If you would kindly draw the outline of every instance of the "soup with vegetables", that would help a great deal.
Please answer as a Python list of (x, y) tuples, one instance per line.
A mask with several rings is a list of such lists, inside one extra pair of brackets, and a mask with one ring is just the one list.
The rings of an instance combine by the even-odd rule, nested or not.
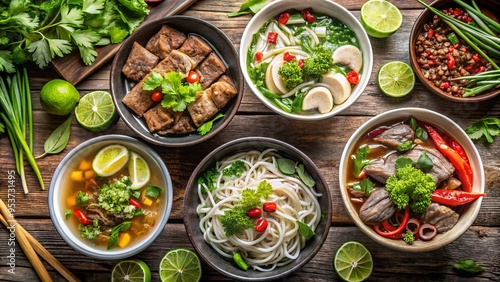
[(324, 114), (329, 112), (337, 105), (344, 103), (349, 97), (353, 88), (359, 81), (363, 63), (363, 57), (355, 33), (340, 20), (319, 13), (309, 8), (301, 11), (295, 10), (284, 11), (276, 17), (266, 22), (254, 36), (247, 54), (247, 60), (249, 75), (253, 82), (267, 99), (286, 112), (300, 114)]
[(65, 217), (71, 230), (89, 242), (106, 249), (125, 248), (150, 232), (155, 224), (163, 204), (163, 187), (158, 186), (159, 181), (155, 175), (150, 173), (149, 166), (142, 156), (122, 145), (109, 145), (82, 157), (73, 163), (73, 167), (69, 168), (62, 183), (67, 187), (61, 191), (65, 192), (63, 204), (65, 208)]
[(408, 119), (397, 121), (375, 128), (358, 141), (348, 161), (347, 179), (348, 183), (347, 187), (352, 203), (357, 207), (360, 219), (367, 225), (371, 225), (380, 236), (395, 240), (402, 239), (410, 245), (416, 240), (432, 240), (437, 234), (446, 232), (455, 226), (463, 209), (467, 204), (484, 195), (483, 193), (472, 193), (473, 174), (467, 154), (458, 142), (442, 130), (409, 116)]

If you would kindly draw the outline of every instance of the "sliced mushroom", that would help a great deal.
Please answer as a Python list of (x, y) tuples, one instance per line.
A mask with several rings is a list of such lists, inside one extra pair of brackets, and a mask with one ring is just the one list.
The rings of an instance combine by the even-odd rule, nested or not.
[(276, 87), (272, 74), (272, 64), (269, 64), (266, 70), (265, 81), (266, 87), (272, 92), (279, 95), (284, 94)]
[(287, 93), (288, 91), (281, 76), (278, 72), (280, 68), (285, 62), (283, 58), (283, 54), (278, 54), (273, 60), (270, 65), (272, 68), (271, 70), (272, 78), (277, 89), (279, 89), (280, 93)]
[(330, 72), (322, 76), (322, 82), (327, 84), (333, 96), (333, 101), (336, 105), (341, 104), (347, 100), (350, 95), (352, 89), (350, 84), (345, 76), (339, 73)]
[(304, 98), (303, 103), (302, 109), (305, 111), (309, 110), (316, 109), (322, 114), (330, 112), (334, 104), (332, 95), (329, 89), (325, 87), (319, 86), (320, 87), (315, 87), (310, 90), (309, 91)]
[(342, 63), (348, 66), (353, 70), (359, 73), (361, 69), (362, 65), (362, 54), (360, 50), (356, 46), (350, 45), (345, 45), (338, 48), (334, 51), (332, 56), (334, 63)]

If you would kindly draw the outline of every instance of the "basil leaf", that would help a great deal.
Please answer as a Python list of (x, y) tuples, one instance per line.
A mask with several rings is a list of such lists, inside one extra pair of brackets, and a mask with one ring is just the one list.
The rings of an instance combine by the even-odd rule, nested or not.
[(131, 221), (125, 221), (112, 228), (111, 235), (110, 235), (107, 247), (108, 250), (113, 248), (117, 245), (118, 241), (119, 233), (128, 230), (131, 224)]
[(300, 164), (297, 168), (297, 172), (299, 177), (303, 182), (305, 185), (311, 188), (312, 187), (315, 185), (315, 182), (307, 172), (306, 172), (303, 164)]
[(413, 166), (414, 162), (409, 158), (405, 157), (398, 157), (395, 163), (395, 169), (403, 168), (409, 165), (412, 166)]
[(295, 222), (299, 225), (299, 230), (302, 236), (303, 236), (307, 239), (309, 239), (315, 235), (315, 232), (306, 224), (302, 222), (298, 221)]
[(433, 167), (433, 162), (427, 154), (427, 152), (425, 149), (420, 156), (416, 163), (416, 166), (424, 172), (426, 172), (430, 171)]
[(146, 196), (157, 199), (161, 193), (163, 190), (164, 189), (160, 187), (155, 185), (149, 185), (146, 189)]
[(289, 175), (293, 175), (295, 172), (295, 162), (292, 160), (284, 158), (279, 158), (281, 159), (277, 159), (277, 166), (279, 171), (284, 174)]
[(68, 119), (62, 124), (53, 131), (44, 144), (44, 152), (43, 156), (47, 154), (56, 154), (64, 150), (68, 143), (70, 135), (71, 124), (72, 120), (72, 115), (70, 115)]

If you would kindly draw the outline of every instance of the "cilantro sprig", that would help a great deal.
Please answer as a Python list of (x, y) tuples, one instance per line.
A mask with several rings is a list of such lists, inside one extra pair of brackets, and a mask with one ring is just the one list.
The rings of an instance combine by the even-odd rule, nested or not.
[(466, 132), (470, 138), (475, 140), (480, 139), (484, 136), (484, 137), (488, 143), (494, 143), (494, 136), (500, 135), (500, 119), (495, 117), (485, 117), (480, 119), (479, 119), (466, 128)]

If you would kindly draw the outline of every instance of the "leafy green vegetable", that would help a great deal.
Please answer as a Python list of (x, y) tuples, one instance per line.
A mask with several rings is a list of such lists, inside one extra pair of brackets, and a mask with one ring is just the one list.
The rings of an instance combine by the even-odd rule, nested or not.
[(428, 151), (424, 150), (415, 164), (417, 168), (418, 168), (424, 172), (426, 172), (430, 171), (433, 167), (434, 166), (433, 162), (427, 154), (427, 152)]
[(414, 164), (413, 160), (412, 160), (409, 158), (400, 156), (400, 157), (397, 158), (395, 162), (395, 169), (403, 168), (409, 165), (409, 166), (413, 166)]
[(389, 193), (391, 201), (397, 205), (399, 209), (403, 209), (410, 205), (411, 209), (416, 213), (422, 213), (431, 203), (431, 196), (436, 187), (433, 177), (410, 165), (396, 169), (396, 174), (389, 177), (386, 183), (386, 189)]
[(282, 78), (285, 85), (287, 89), (293, 89), (304, 81), (303, 78), (303, 72), (301, 67), (300, 67), (297, 59), (293, 59), (292, 61), (286, 62), (279, 68), (278, 73)]
[(242, 4), (237, 12), (232, 12), (227, 14), (228, 17), (234, 17), (247, 14), (255, 14), (267, 4), (267, 0), (248, 0)]
[(64, 122), (53, 131), (44, 144), (44, 150), (45, 152), (41, 155), (35, 158), (40, 158), (45, 156), (48, 154), (56, 154), (60, 152), (65, 149), (69, 141), (71, 128), (71, 124), (73, 116), (71, 114)]
[(14, 64), (23, 64), (29, 60), (34, 61), (40, 68), (44, 68), (55, 56), (62, 57), (77, 49), (84, 63), (88, 65), (93, 63), (97, 55), (94, 46), (99, 46), (111, 43), (119, 43), (127, 36), (133, 32), (144, 19), (149, 12), (146, 2), (139, 0), (94, 0), (74, 1), (56, 0), (46, 1), (21, 0), (17, 1), (0, 1), (0, 58), (0, 71), (15, 72)]
[(353, 190), (359, 191), (363, 192), (366, 197), (370, 196), (374, 189), (374, 183), (367, 177), (365, 178), (364, 178), (359, 182), (354, 184), (352, 187)]
[(198, 180), (198, 184), (202, 185), (201, 192), (203, 193), (207, 193), (212, 191), (216, 189), (216, 185), (215, 185), (220, 174), (215, 168), (211, 168), (211, 169), (205, 171), (203, 175), (204, 176), (199, 177)]
[(466, 128), (466, 132), (470, 138), (476, 140), (484, 137), (488, 143), (494, 143), (494, 136), (500, 135), (500, 119), (495, 117), (485, 117), (475, 121), (471, 125)]
[(145, 192), (146, 196), (157, 199), (162, 192), (163, 190), (164, 189), (160, 187), (155, 185), (148, 185)]
[(87, 225), (79, 224), (78, 226), (78, 230), (79, 230), (82, 237), (86, 239), (93, 240), (98, 237), (101, 233), (98, 219), (94, 218), (93, 222), (91, 225)]
[(296, 221), (297, 225), (298, 223), (299, 231), (303, 237), (304, 236), (307, 239), (309, 239), (315, 235), (315, 232), (306, 224), (302, 222), (298, 221)]
[(328, 72), (332, 69), (334, 64), (332, 54), (333, 52), (320, 45), (313, 49), (313, 56), (309, 57), (304, 60), (304, 64), (302, 69), (305, 76), (317, 77)]
[(357, 178), (361, 173), (362, 169), (367, 165), (371, 163), (372, 162), (368, 159), (368, 155), (371, 149), (367, 146), (362, 146), (362, 147), (358, 149), (355, 156), (352, 157), (354, 164), (354, 173)]
[(420, 127), (414, 117), (410, 117), (410, 127), (414, 130), (417, 137), (418, 138), (422, 140), (426, 140), (428, 137), (427, 131)]
[(191, 83), (183, 82), (184, 76), (182, 73), (172, 71), (162, 75), (153, 71), (151, 75), (146, 79), (143, 85), (143, 90), (153, 90), (159, 87), (164, 95), (161, 103), (163, 107), (173, 109), (174, 111), (181, 112), (185, 110), (188, 104), (195, 101), (196, 92), (202, 91), (202, 88), (199, 82)]
[(305, 185), (311, 188), (312, 187), (315, 185), (315, 182), (306, 170), (303, 164), (299, 164), (297, 167), (297, 173), (299, 177)]
[(213, 122), (225, 116), (221, 113), (218, 113), (215, 117), (211, 119), (211, 120), (204, 123), (197, 128), (198, 133), (203, 136), (204, 135), (208, 133), (212, 128), (213, 126)]
[(399, 144), (396, 148), (397, 151), (401, 153), (409, 151), (412, 147), (413, 145), (413, 141), (409, 140)]
[(83, 207), (88, 206), (90, 198), (88, 194), (82, 191), (79, 191), (77, 195), (76, 202), (78, 205)]
[(229, 177), (235, 176), (239, 177), (244, 173), (246, 169), (245, 164), (242, 160), (236, 160), (228, 167), (223, 169), (223, 175)]
[(72, 213), (70, 209), (66, 209), (65, 212), (65, 219), (67, 220), (71, 218), (71, 215)]
[(403, 239), (407, 244), (412, 245), (415, 239), (413, 232), (409, 231), (407, 231), (407, 232), (403, 234)]
[(452, 266), (457, 270), (472, 274), (476, 274), (478, 273), (486, 270), (484, 267), (478, 264), (473, 260), (469, 259), (461, 259), (456, 263)]
[(131, 225), (131, 221), (125, 221), (113, 227), (109, 238), (107, 248), (108, 250), (113, 248), (117, 245), (118, 241), (119, 233), (122, 232), (127, 231)]
[(292, 160), (285, 158), (280, 158), (276, 160), (277, 167), (280, 172), (286, 175), (292, 175), (296, 172), (295, 165), (296, 167), (296, 163)]

